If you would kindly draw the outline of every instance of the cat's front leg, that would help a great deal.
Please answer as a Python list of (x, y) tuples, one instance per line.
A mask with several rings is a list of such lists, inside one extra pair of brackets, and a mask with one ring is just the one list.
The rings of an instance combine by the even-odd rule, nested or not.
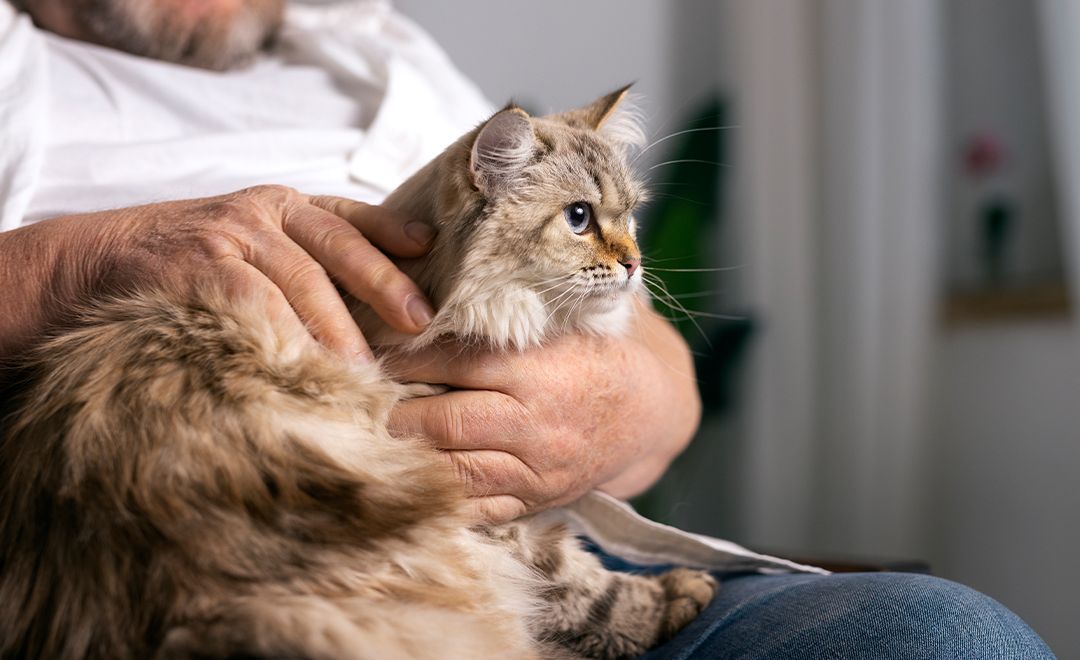
[(581, 548), (577, 540), (560, 525), (547, 522), (540, 517), (484, 529), (484, 534), (504, 545), (541, 578), (538, 594), (540, 605), (531, 618), (530, 627), (537, 640), (587, 658), (634, 658), (672, 636), (697, 616), (711, 601), (717, 588), (717, 581), (706, 572), (682, 568), (651, 576), (615, 572), (604, 569), (597, 557)]

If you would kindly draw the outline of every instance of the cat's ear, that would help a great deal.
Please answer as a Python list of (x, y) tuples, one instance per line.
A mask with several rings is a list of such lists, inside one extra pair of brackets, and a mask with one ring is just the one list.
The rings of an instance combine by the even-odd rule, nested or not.
[(594, 130), (600, 130), (611, 119), (615, 116), (617, 110), (626, 99), (626, 98), (633, 83), (622, 88), (603, 96), (580, 110), (585, 123)]
[(529, 115), (523, 110), (510, 104), (491, 118), (481, 127), (472, 146), (470, 168), (474, 184), (482, 193), (492, 194), (503, 189), (531, 159), (535, 148), (535, 137)]
[(601, 97), (585, 107), (566, 113), (563, 117), (568, 124), (591, 129), (599, 132), (616, 144), (626, 147), (644, 145), (645, 139), (641, 115), (629, 93), (632, 83)]

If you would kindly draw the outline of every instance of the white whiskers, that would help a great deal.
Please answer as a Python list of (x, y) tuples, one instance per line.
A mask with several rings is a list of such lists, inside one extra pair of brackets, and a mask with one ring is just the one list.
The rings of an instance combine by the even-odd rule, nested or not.
[(676, 310), (687, 316), (709, 348), (712, 349), (711, 342), (694, 315), (677, 299), (670, 293), (662, 280), (646, 271), (642, 271), (642, 282), (646, 284), (650, 292), (653, 293), (655, 299), (662, 303), (670, 309)]
[(682, 135), (699, 132), (706, 132), (726, 130), (740, 127), (737, 125), (726, 125), (728, 126), (709, 127), (685, 129), (665, 136), (654, 141), (647, 145), (638, 152), (631, 161), (631, 165), (639, 160), (643, 154), (647, 152), (654, 147), (666, 141)]

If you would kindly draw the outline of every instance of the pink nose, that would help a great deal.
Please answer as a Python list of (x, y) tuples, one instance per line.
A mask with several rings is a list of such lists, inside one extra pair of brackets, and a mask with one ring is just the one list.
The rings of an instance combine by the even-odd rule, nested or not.
[(632, 277), (637, 270), (640, 266), (640, 258), (628, 258), (620, 263), (626, 268), (628, 273), (628, 277)]

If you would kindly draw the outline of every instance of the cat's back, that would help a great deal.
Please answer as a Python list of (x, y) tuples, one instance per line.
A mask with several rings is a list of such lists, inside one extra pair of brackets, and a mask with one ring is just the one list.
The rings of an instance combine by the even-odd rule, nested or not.
[(275, 588), (334, 599), (343, 566), (363, 567), (362, 573), (378, 577), (370, 566), (388, 545), (431, 520), (450, 519), (459, 499), (449, 474), (418, 444), (390, 438), (382, 424), (399, 395), (399, 386), (382, 377), (376, 365), (343, 362), (319, 347), (300, 325), (271, 319), (259, 301), (207, 289), (194, 296), (157, 291), (113, 299), (85, 313), (77, 327), (45, 343), (30, 366), (28, 384), (2, 428), (0, 457), (0, 628), (0, 656), (92, 657), (106, 648), (114, 655), (145, 656), (177, 622), (205, 617), (215, 594), (244, 598)]
[[(242, 428), (245, 435), (254, 440), (265, 430), (277, 435), (285, 419), (317, 414), (321, 420), (355, 423), (358, 410), (374, 420), (385, 416), (397, 397), (397, 387), (383, 379), (376, 366), (339, 360), (320, 348), (299, 322), (271, 318), (257, 297), (228, 295), (212, 286), (191, 293), (161, 289), (112, 298), (82, 312), (73, 327), (57, 335), (38, 349), (25, 370), (29, 376), (5, 435), (65, 439), (65, 450), (73, 453), (72, 463), (92, 459), (95, 449), (117, 454), (115, 446), (96, 447), (86, 438), (107, 436), (169, 447), (173, 461), (181, 461), (185, 451), (197, 452), (222, 443)], [(153, 447), (131, 446), (133, 454)]]

